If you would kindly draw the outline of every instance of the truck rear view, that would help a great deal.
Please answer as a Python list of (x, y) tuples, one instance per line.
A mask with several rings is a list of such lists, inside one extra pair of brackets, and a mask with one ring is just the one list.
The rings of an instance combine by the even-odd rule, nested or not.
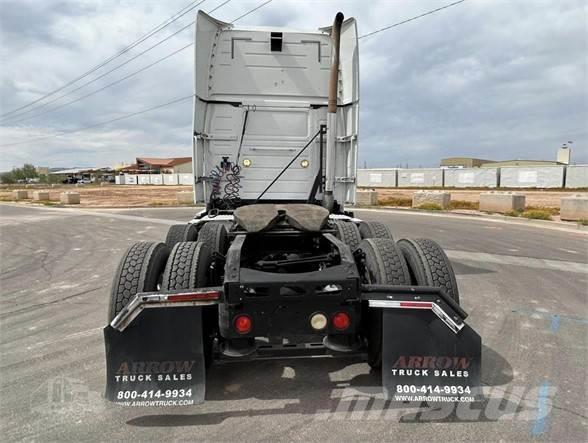
[(238, 29), (200, 12), (197, 19), (193, 143), (194, 194), (196, 202), (207, 206), (188, 223), (171, 226), (165, 242), (137, 242), (128, 249), (118, 266), (110, 296), (109, 323), (104, 330), (107, 362), (107, 399), (130, 406), (193, 405), (205, 401), (206, 372), (214, 370), (214, 361), (273, 357), (363, 355), (374, 370), (381, 371), (383, 392), (392, 399), (469, 402), (479, 396), (481, 339), (464, 321), (467, 315), (461, 307), (456, 279), (447, 256), (438, 244), (426, 238), (396, 240), (390, 226), (358, 219), (345, 206), (354, 203), (358, 138), (359, 60), (355, 21), (337, 13), (333, 26), (314, 32), (256, 28)]

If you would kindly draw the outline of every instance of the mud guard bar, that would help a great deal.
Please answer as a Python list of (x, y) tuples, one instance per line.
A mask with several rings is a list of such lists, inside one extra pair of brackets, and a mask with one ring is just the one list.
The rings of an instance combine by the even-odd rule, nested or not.
[(412, 309), (419, 309), (430, 310), (450, 328), (454, 333), (458, 333), (465, 325), (464, 321), (468, 314), (450, 297), (440, 287), (409, 286), (370, 285), (366, 284), (361, 286), (362, 300), (368, 301), (370, 307), (379, 308)]
[(200, 288), (194, 291), (188, 290), (165, 291), (166, 293), (157, 292), (137, 293), (131, 300), (111, 322), (110, 326), (120, 332), (124, 331), (144, 309), (153, 308), (178, 307), (184, 307), (207, 306), (219, 303), (222, 297), (223, 291), (221, 287), (211, 287), (207, 288)]

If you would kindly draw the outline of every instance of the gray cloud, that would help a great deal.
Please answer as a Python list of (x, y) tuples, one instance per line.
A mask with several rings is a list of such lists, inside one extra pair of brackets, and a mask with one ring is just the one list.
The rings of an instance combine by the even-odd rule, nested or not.
[[(436, 166), (442, 157), (464, 155), (496, 159), (522, 158), (554, 159), (556, 149), (564, 141), (573, 140), (573, 161), (588, 163), (587, 12), (583, 0), (540, 1), (534, 0), (469, 0), (463, 4), (361, 40), (360, 48), (361, 68), (360, 164), (394, 166), (401, 164)], [(0, 5), (0, 55), (5, 62), (0, 72), (0, 105), (4, 113), (58, 87), (142, 35), (188, 3), (184, 0), (163, 2), (3, 1)], [(108, 165), (140, 155), (190, 155), (191, 104), (187, 102), (104, 127), (30, 144), (1, 148), (0, 171), (25, 162), (55, 166), (80, 165)], [(155, 105), (192, 93), (192, 50), (188, 49), (132, 79), (58, 111), (11, 126), (9, 121), (0, 127), (1, 144), (17, 142), (63, 130), (71, 130)], [(418, 2), (384, 1), (324, 1), (277, 0), (242, 20), (241, 24), (311, 29), (330, 24), (337, 9), (357, 18), (360, 35), (450, 2), (423, 0)], [(148, 64), (193, 40), (193, 30), (186, 30), (154, 50), (80, 92), (89, 92)], [(229, 22), (262, 1), (249, 0), (230, 3), (213, 15)], [(136, 54), (168, 34), (162, 32), (130, 53)], [(195, 16), (191, 13), (169, 28), (176, 31)], [(202, 7), (207, 11), (222, 2), (209, 0)], [(54, 104), (74, 98), (75, 94)]]

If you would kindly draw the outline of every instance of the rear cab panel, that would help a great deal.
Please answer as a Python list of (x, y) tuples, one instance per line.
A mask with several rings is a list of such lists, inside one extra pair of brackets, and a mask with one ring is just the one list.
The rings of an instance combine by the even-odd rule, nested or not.
[[(324, 28), (316, 32), (304, 32), (275, 28), (237, 28), (200, 12), (197, 19), (193, 157), (195, 200), (200, 203), (208, 203), (211, 194), (210, 175), (224, 159), (240, 166), (239, 196), (241, 200), (254, 200), (326, 122), (327, 90), (331, 53), (330, 28)], [(338, 104), (337, 152), (335, 198), (342, 204), (355, 202), (359, 88), (356, 20), (350, 19), (343, 23)], [(321, 164), (319, 136), (270, 189), (264, 196), (265, 200), (299, 202), (307, 201)], [(243, 160), (247, 160), (248, 167), (244, 167)], [(220, 187), (223, 191), (226, 179)], [(322, 166), (325, 161), (323, 150)]]

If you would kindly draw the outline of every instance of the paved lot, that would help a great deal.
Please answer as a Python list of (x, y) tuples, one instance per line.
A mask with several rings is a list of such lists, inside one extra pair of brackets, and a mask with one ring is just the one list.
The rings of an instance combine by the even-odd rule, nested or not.
[(107, 440), (133, 439), (230, 440), (528, 440), (587, 441), (586, 395), (588, 235), (478, 220), (435, 217), (410, 213), (357, 211), (357, 216), (390, 224), (399, 237), (432, 237), (447, 249), (458, 274), (463, 306), (470, 314), (469, 322), (483, 339), (483, 381), (490, 398), (505, 398), (501, 403), (489, 401), (473, 411), (432, 411), (409, 404), (383, 410), (373, 400), (357, 398), (357, 393), (366, 393), (378, 386), (379, 380), (360, 359), (302, 359), (229, 364), (214, 367), (208, 377), (207, 401), (204, 405), (178, 409), (123, 409), (102, 401), (105, 375), (101, 329), (105, 324), (108, 292), (114, 269), (125, 248), (135, 240), (162, 240), (172, 220), (189, 220), (193, 209), (164, 209), (92, 211), (7, 206), (0, 206), (1, 297), (0, 302), (0, 420), (3, 439), (53, 440), (58, 439)]

